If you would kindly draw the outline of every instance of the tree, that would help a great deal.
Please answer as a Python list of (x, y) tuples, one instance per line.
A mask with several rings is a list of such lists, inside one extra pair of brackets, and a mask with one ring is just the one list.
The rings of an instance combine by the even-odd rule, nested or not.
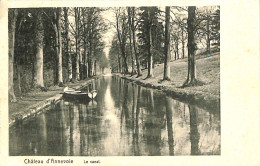
[(171, 7), (171, 12), (174, 16), (174, 20), (172, 20), (172, 25), (171, 23), (172, 30), (172, 34), (174, 46), (175, 59), (179, 59), (179, 41), (180, 41), (182, 53), (182, 57), (184, 60), (185, 54), (185, 50), (187, 39), (187, 11), (186, 7), (182, 7), (174, 6), (175, 7)]
[(150, 12), (149, 8), (146, 8), (149, 10), (146, 10), (147, 14), (146, 23), (147, 21), (147, 40), (148, 38), (147, 42), (147, 46), (148, 60), (148, 71), (147, 78), (153, 77), (153, 56), (151, 52), (152, 43), (151, 45), (152, 39), (151, 29), (152, 27), (152, 19), (151, 10)]
[(217, 8), (213, 15), (212, 21), (212, 25), (211, 40), (213, 40), (212, 46), (213, 45), (217, 46), (217, 47), (219, 51), (220, 43), (220, 10), (221, 9)]
[(121, 53), (123, 60), (124, 74), (126, 74), (128, 73), (128, 69), (126, 53), (126, 49), (127, 31), (128, 27), (127, 26), (125, 10), (123, 8), (119, 8), (115, 10), (116, 20), (116, 27), (118, 40), (120, 45)]
[(142, 62), (147, 62), (148, 69), (147, 78), (149, 78), (153, 76), (153, 67), (154, 55), (158, 55), (154, 57), (158, 57), (157, 61), (160, 61), (161, 57), (163, 51), (161, 51), (161, 47), (163, 39), (162, 34), (163, 36), (163, 27), (162, 23), (158, 21), (158, 18), (160, 11), (157, 7), (141, 7), (140, 9), (141, 11), (139, 15), (140, 19), (139, 17), (138, 30), (141, 32), (138, 35), (140, 46), (142, 53), (143, 53), (147, 55), (144, 59), (146, 59)]
[(92, 69), (92, 64), (93, 66), (92, 62), (93, 46), (93, 38), (92, 40), (93, 36), (93, 25), (92, 23), (94, 18), (93, 14), (94, 16), (94, 10), (96, 9), (92, 8), (89, 8), (88, 12), (87, 16), (88, 14), (87, 20), (88, 20), (87, 24), (88, 30), (88, 40), (89, 46), (87, 60), (88, 58), (88, 76), (91, 77), (93, 76)]
[(75, 67), (76, 73), (76, 80), (80, 80), (80, 71), (79, 67), (81, 66), (79, 66), (80, 54), (80, 47), (79, 42), (80, 24), (79, 26), (80, 22), (80, 8), (76, 7), (74, 8), (75, 16), (75, 38), (76, 54), (76, 63)]
[(191, 85), (195, 85), (197, 84), (195, 66), (195, 58), (196, 44), (194, 39), (195, 33), (195, 13), (196, 7), (194, 6), (189, 6), (188, 9), (188, 74), (186, 82), (185, 81), (184, 86)]
[(16, 102), (16, 97), (14, 93), (13, 84), (13, 71), (14, 53), (15, 35), (16, 21), (17, 13), (18, 15), (17, 9), (9, 9), (8, 12), (8, 21), (9, 19), (8, 26), (8, 39), (9, 37), (8, 43), (9, 49), (9, 81), (8, 85), (9, 93), (9, 101), (14, 102)]
[(99, 59), (99, 66), (102, 74), (104, 74), (104, 69), (108, 67), (109, 65), (109, 63), (107, 57), (106, 58), (104, 51), (101, 55), (101, 57)]
[[(215, 7), (211, 6), (213, 7), (202, 7), (197, 10), (196, 28), (197, 38), (202, 42), (203, 40), (201, 39), (204, 39), (206, 44), (206, 51), (207, 53), (211, 53), (212, 52), (211, 47), (213, 45), (217, 46), (218, 49), (220, 39), (219, 41), (219, 31), (220, 27), (219, 20), (220, 19), (219, 14), (219, 9)], [(213, 40), (213, 44), (212, 42)]]
[(186, 29), (185, 23), (183, 21), (184, 21), (183, 19), (181, 24), (180, 23), (181, 29), (181, 36), (182, 50), (182, 59), (184, 59), (185, 55), (185, 41), (187, 40)]
[(87, 36), (88, 36), (87, 21), (85, 16), (86, 14), (86, 10), (87, 9), (83, 10), (83, 15), (82, 19), (84, 20), (82, 20), (83, 26), (83, 45), (84, 49), (83, 58), (83, 74), (82, 72), (83, 78), (87, 78), (88, 76), (88, 70), (87, 55), (88, 46), (87, 43), (88, 45)]
[(88, 77), (91, 77), (96, 74), (96, 73), (98, 54), (100, 54), (100, 50), (104, 49), (104, 45), (102, 41), (102, 34), (107, 30), (106, 25), (102, 17), (101, 16), (101, 12), (105, 10), (100, 8), (94, 7), (90, 7), (92, 8), (83, 8), (82, 11), (83, 18), (81, 27), (83, 27), (83, 30), (81, 34), (81, 38), (83, 38), (84, 52), (83, 62), (87, 57), (87, 66), (88, 72), (87, 70)]
[(179, 59), (179, 41), (180, 37), (178, 36), (180, 36), (179, 32), (179, 28), (178, 30), (177, 28), (173, 34), (174, 48), (175, 60)]
[(64, 13), (65, 29), (65, 34), (66, 34), (65, 36), (66, 40), (65, 38), (66, 44), (66, 51), (68, 59), (68, 75), (69, 75), (68, 77), (69, 81), (72, 81), (72, 66), (71, 51), (70, 39), (69, 32), (69, 27), (68, 12), (69, 9), (65, 7), (63, 9)]
[(170, 65), (169, 61), (170, 57), (170, 46), (169, 48), (170, 34), (170, 7), (165, 7), (165, 12), (166, 10), (165, 17), (165, 47), (164, 45), (165, 52), (165, 56), (164, 69), (164, 73), (163, 80), (170, 80)]
[(34, 64), (35, 68), (34, 66), (35, 71), (34, 78), (34, 87), (44, 87), (43, 74), (43, 46), (44, 30), (42, 16), (42, 12), (41, 10), (37, 10), (35, 20), (36, 18), (36, 25), (35, 23), (36, 33), (35, 41), (36, 45), (36, 56)]
[(129, 36), (129, 40), (130, 50), (130, 54), (132, 65), (132, 71), (131, 75), (134, 75), (136, 71), (135, 70), (134, 58), (133, 56), (132, 49), (133, 51), (132, 46), (132, 36), (131, 29), (133, 22), (132, 23), (131, 7), (127, 7), (128, 16), (128, 20), (129, 34), (128, 32)]
[(135, 57), (137, 69), (137, 77), (143, 76), (142, 75), (141, 67), (140, 65), (140, 61), (136, 46), (136, 37), (135, 33), (136, 29), (135, 20), (135, 7), (131, 7), (132, 11), (131, 9), (131, 30), (130, 34), (132, 32), (133, 41), (133, 45)]
[(121, 70), (121, 61), (120, 50), (120, 46), (117, 39), (117, 34), (116, 34), (113, 39), (112, 42), (109, 52), (109, 63), (111, 67), (113, 73), (114, 72), (119, 72), (120, 74)]
[(58, 44), (59, 48), (58, 51), (59, 49), (58, 57), (56, 58), (58, 58), (57, 62), (58, 60), (58, 84), (59, 86), (63, 86), (63, 81), (62, 66), (62, 44), (61, 29), (61, 8), (57, 8), (57, 24), (56, 22), (57, 27), (57, 31), (56, 35), (58, 35)]
[(55, 32), (55, 36), (56, 58), (56, 67), (55, 65), (56, 71), (56, 82), (59, 86), (63, 86), (62, 66), (62, 46), (61, 29), (61, 8), (57, 8), (53, 10), (54, 14), (54, 22), (53, 27)]

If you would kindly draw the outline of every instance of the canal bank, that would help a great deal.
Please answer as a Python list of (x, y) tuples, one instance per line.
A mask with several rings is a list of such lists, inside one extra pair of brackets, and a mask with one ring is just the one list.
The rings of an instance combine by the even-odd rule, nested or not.
[(161, 90), (170, 96), (183, 102), (189, 103), (205, 108), (209, 109), (213, 111), (220, 111), (220, 54), (215, 55), (207, 57), (201, 57), (196, 60), (197, 79), (203, 82), (203, 86), (197, 86), (181, 88), (182, 84), (185, 82), (187, 75), (187, 59), (182, 59), (170, 62), (171, 68), (171, 81), (162, 81), (164, 65), (160, 64), (155, 65), (154, 71), (154, 75), (152, 78), (146, 79), (147, 74), (147, 70), (143, 70), (143, 76), (136, 78), (136, 75), (133, 76), (129, 75), (115, 74), (122, 78), (136, 83), (142, 86), (151, 88)]
[(220, 155), (220, 140), (221, 136), (220, 127), (220, 113), (213, 113), (209, 110), (203, 109), (193, 105), (184, 103), (167, 96), (164, 92), (149, 88), (143, 87), (116, 76), (107, 75), (95, 80), (95, 84), (98, 94), (95, 100), (87, 102), (79, 102), (75, 100), (61, 100), (36, 116), (27, 120), (18, 127), (14, 127), (9, 130), (9, 155), (12, 156), (154, 156), (187, 155)]
[(46, 107), (56, 103), (62, 98), (62, 93), (65, 86), (78, 90), (80, 90), (86, 86), (94, 81), (94, 79), (97, 79), (98, 77), (90, 79), (82, 80), (73, 83), (69, 82), (64, 85), (64, 87), (54, 86), (49, 87), (47, 91), (45, 92), (38, 89), (27, 93), (22, 96), (23, 97), (17, 98), (17, 102), (11, 103), (9, 103), (9, 109), (8, 107), (9, 113), (9, 127), (13, 126), (13, 125), (22, 121), (43, 111)]

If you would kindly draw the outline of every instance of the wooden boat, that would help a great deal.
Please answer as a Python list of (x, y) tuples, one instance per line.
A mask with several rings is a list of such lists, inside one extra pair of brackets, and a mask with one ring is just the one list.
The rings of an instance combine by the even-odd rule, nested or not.
[(68, 89), (68, 88), (67, 86), (64, 90), (64, 91), (63, 95), (64, 99), (76, 100), (87, 101), (92, 100), (96, 97), (97, 93), (94, 89), (93, 91), (86, 93), (88, 92), (76, 91), (72, 89)]

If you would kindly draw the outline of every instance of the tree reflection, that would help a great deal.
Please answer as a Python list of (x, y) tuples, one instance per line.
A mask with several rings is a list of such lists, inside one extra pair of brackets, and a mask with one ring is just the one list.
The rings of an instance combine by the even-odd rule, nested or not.
[(169, 155), (173, 156), (174, 154), (174, 140), (173, 135), (172, 120), (172, 99), (168, 97), (166, 97), (166, 115), (167, 125), (168, 137), (169, 151)]
[(161, 117), (159, 111), (154, 109), (154, 98), (152, 90), (148, 89), (147, 90), (148, 92), (146, 97), (148, 102), (146, 103), (147, 107), (144, 124), (144, 133), (146, 140), (147, 152), (148, 150), (149, 155), (160, 155), (161, 153), (160, 151), (161, 147), (160, 142), (161, 144), (161, 124), (163, 124), (163, 120)]
[(198, 145), (200, 137), (198, 130), (197, 123), (197, 111), (195, 106), (189, 105), (190, 119), (190, 133), (191, 149), (191, 155), (199, 155), (199, 150)]
[(129, 98), (128, 91), (128, 85), (126, 81), (124, 81), (123, 86), (124, 86), (123, 97), (123, 102), (121, 114), (121, 127), (122, 129), (122, 124), (124, 118), (125, 120), (125, 122), (128, 127), (129, 112), (128, 103), (128, 96)]
[(69, 113), (69, 117), (70, 121), (69, 119), (70, 131), (70, 135), (69, 133), (70, 137), (69, 139), (70, 149), (70, 155), (73, 155), (74, 154), (73, 147), (73, 132), (74, 128), (73, 126), (74, 116), (74, 112), (73, 110), (74, 104), (70, 104), (69, 107), (70, 112)]
[(79, 113), (78, 111), (79, 117), (79, 122), (80, 138), (80, 154), (83, 155), (83, 151), (85, 146), (85, 134), (84, 132), (85, 128), (84, 119), (82, 105), (81, 103), (79, 106)]
[(129, 155), (137, 156), (142, 155), (183, 155), (220, 154), (220, 115), (216, 113), (201, 109), (197, 107), (182, 103), (175, 100), (158, 91), (136, 85), (128, 82), (118, 77), (108, 77), (104, 78), (100, 78), (100, 82), (94, 84), (98, 90), (98, 95), (95, 101), (87, 103), (78, 103), (74, 101), (61, 102), (53, 106), (51, 110), (38, 116), (27, 124), (25, 123), (10, 134), (10, 142), (14, 142), (10, 145), (10, 155), (68, 155), (72, 156), (79, 155), (89, 156), (116, 155), (116, 156)]
[[(132, 121), (132, 139), (133, 155), (138, 156), (140, 155), (140, 151), (138, 142), (139, 126), (139, 120), (140, 104), (141, 92), (141, 88), (139, 85), (138, 88), (136, 88), (133, 83), (132, 93), (133, 91), (133, 98)], [(136, 92), (137, 90), (137, 94)]]

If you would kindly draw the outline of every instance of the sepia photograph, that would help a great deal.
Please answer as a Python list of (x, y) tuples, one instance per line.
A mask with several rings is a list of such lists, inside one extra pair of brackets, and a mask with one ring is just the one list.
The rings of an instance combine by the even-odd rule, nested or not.
[(8, 8), (9, 76), (9, 156), (163, 156), (186, 155), (221, 155), (220, 84), (220, 6), (170, 6), (132, 7), (65, 7), (41, 8)]
[(54, 165), (139, 166), (180, 166), (192, 165), (197, 166), (260, 166), (260, 109), (259, 100), (260, 96), (259, 43), (259, 1), (255, 0), (204, 1), (176, 0), (72, 0), (0, 0), (0, 79), (0, 165), (40, 165), (45, 166)]

